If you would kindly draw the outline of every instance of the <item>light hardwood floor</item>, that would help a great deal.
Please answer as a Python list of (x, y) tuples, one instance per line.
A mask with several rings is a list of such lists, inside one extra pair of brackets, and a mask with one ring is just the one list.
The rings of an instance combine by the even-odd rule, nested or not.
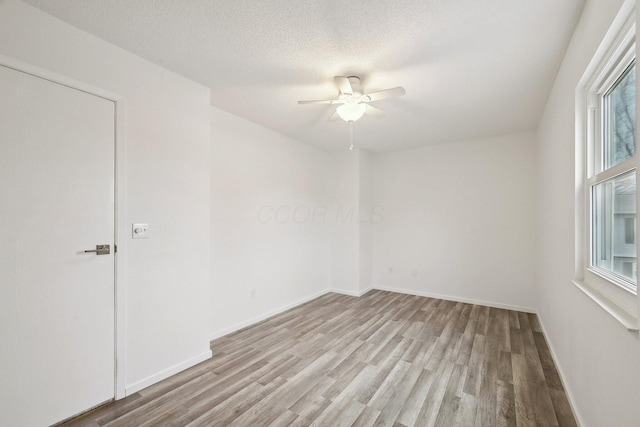
[(429, 426), (576, 426), (569, 405), (536, 316), (532, 314), (375, 290), (359, 298), (331, 293), (257, 324), (211, 342), (213, 358), (122, 400), (105, 406), (70, 422), (66, 426)]

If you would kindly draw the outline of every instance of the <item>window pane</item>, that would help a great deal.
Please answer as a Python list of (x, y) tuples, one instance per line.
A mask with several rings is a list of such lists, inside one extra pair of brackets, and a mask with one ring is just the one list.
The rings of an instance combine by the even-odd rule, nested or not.
[(635, 217), (625, 217), (624, 222), (625, 244), (633, 244), (635, 240)]
[(627, 173), (592, 186), (592, 216), (593, 220), (592, 229), (592, 265), (622, 277), (634, 283), (637, 279), (637, 265), (635, 235), (631, 239), (629, 235), (631, 231), (635, 234), (636, 214), (636, 180), (635, 171)]
[(636, 67), (634, 62), (616, 82), (604, 98), (605, 127), (604, 164), (605, 169), (620, 163), (636, 154)]

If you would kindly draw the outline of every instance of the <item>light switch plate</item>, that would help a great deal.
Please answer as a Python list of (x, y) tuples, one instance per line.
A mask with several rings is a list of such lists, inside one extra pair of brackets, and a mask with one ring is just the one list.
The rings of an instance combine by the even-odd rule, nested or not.
[(141, 223), (133, 223), (132, 226), (132, 238), (135, 239), (145, 239), (149, 238), (149, 224)]

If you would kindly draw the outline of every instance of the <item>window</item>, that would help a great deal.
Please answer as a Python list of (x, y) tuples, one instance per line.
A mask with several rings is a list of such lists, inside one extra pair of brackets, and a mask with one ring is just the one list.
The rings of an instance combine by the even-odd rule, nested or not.
[(624, 261), (622, 264), (623, 274), (628, 277), (633, 277), (637, 274), (635, 270), (636, 262)]
[(624, 218), (624, 226), (625, 244), (634, 244), (635, 242), (635, 220), (636, 222), (635, 216), (631, 216), (633, 217), (628, 217)]
[(636, 278), (630, 274), (625, 274), (622, 267), (627, 260), (635, 261), (636, 257), (635, 232), (636, 178), (635, 169), (610, 179), (594, 183), (591, 187), (592, 191), (591, 202), (592, 213), (591, 236), (592, 245), (591, 250), (591, 268), (602, 269), (605, 274), (612, 274), (614, 280), (626, 288), (632, 289), (636, 284)]
[(635, 235), (636, 225), (636, 171), (635, 167), (636, 139), (636, 68), (634, 39), (629, 39), (609, 60), (594, 80), (587, 91), (588, 107), (588, 158), (591, 163), (587, 168), (587, 185), (590, 193), (589, 256), (588, 268), (614, 284), (631, 292), (637, 292), (637, 278), (629, 266), (637, 261), (637, 248)]
[(635, 2), (626, 1), (580, 81), (576, 93), (576, 241), (576, 279), (572, 282), (630, 330), (638, 330), (637, 275), (637, 207), (639, 202), (636, 189), (638, 161), (636, 134), (637, 124), (635, 17)]
[(636, 151), (636, 68), (634, 59), (603, 97), (602, 118), (604, 123), (603, 148), (604, 167), (608, 169), (633, 157)]

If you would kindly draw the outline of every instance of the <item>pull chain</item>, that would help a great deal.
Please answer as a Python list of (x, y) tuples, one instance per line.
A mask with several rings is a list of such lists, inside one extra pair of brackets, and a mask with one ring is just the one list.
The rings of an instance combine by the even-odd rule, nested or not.
[(353, 144), (353, 121), (349, 121), (349, 129), (350, 141), (350, 145), (349, 149), (350, 151), (353, 150), (354, 145)]

